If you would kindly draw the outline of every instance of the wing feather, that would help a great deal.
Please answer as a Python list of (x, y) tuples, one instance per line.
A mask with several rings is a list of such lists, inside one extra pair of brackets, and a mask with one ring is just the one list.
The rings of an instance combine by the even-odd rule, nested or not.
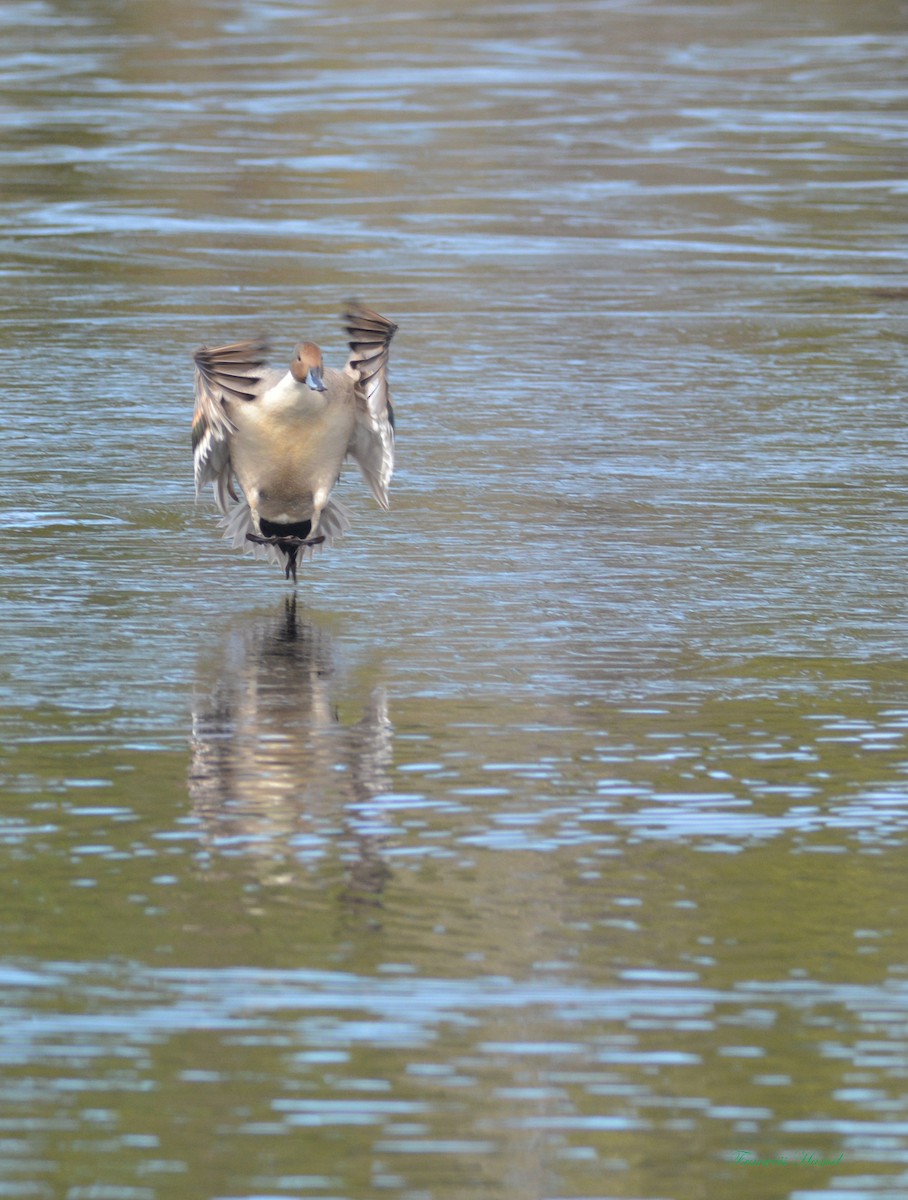
[(356, 422), (347, 453), (356, 460), (376, 500), (382, 508), (389, 508), (388, 489), (394, 466), (394, 417), (388, 382), (389, 345), (398, 327), (382, 315), (352, 300), (341, 315), (349, 338), (350, 354), (347, 365), (348, 372), (354, 376), (357, 401)]
[(225, 402), (252, 401), (267, 364), (268, 344), (263, 338), (214, 348), (202, 347), (195, 354), (195, 403), (192, 427), (192, 440), (196, 494), (207, 481), (214, 484), (217, 501), (222, 512), (226, 512), (231, 491), (229, 439), (235, 428), (224, 407)]

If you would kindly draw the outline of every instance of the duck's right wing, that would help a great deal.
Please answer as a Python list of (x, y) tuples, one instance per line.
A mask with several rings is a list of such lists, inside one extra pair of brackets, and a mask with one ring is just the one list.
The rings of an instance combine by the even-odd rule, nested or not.
[(355, 378), (356, 422), (347, 453), (356, 460), (376, 500), (382, 508), (389, 508), (388, 489), (394, 465), (394, 417), (387, 376), (390, 343), (398, 327), (382, 315), (356, 302), (350, 302), (341, 316), (349, 337), (350, 353), (346, 370)]
[(225, 402), (252, 401), (255, 397), (257, 387), (267, 366), (268, 343), (263, 339), (239, 342), (215, 348), (202, 347), (195, 354), (195, 404), (192, 427), (192, 440), (196, 494), (207, 481), (213, 483), (218, 504), (222, 512), (226, 512), (231, 489), (229, 439), (235, 428), (225, 409)]

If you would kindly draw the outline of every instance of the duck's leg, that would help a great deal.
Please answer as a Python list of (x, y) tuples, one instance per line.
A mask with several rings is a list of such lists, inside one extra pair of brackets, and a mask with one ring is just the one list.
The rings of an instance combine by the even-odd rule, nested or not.
[(250, 532), (246, 534), (246, 540), (265, 545), (273, 545), (286, 552), (289, 547), (297, 548), (321, 544), (326, 540), (324, 535), (308, 538), (273, 536), (262, 536)]
[(297, 561), (300, 548), (321, 544), (326, 540), (324, 535), (307, 538), (291, 536), (263, 536), (249, 532), (246, 536), (246, 540), (259, 544), (274, 546), (288, 557), (285, 567), (285, 578), (297, 583)]

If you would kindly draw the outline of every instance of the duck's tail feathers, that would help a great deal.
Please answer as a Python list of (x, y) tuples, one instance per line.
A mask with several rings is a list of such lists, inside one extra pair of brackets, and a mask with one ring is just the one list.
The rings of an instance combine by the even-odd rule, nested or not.
[[(285, 569), (288, 556), (276, 546), (247, 540), (247, 534), (256, 532), (249, 503), (242, 497), (219, 522), (219, 526), (224, 529), (224, 537), (234, 547), (251, 553), (256, 559), (271, 561)], [(316, 550), (329, 547), (350, 529), (351, 522), (348, 510), (338, 499), (330, 498), (322, 512), (317, 532), (325, 538), (324, 543), (300, 548), (297, 561), (304, 561), (307, 557), (311, 558)]]
[(335, 498), (330, 498), (322, 512), (317, 531), (325, 536), (325, 546), (331, 546), (336, 539), (341, 537), (350, 529), (352, 524), (348, 508)]

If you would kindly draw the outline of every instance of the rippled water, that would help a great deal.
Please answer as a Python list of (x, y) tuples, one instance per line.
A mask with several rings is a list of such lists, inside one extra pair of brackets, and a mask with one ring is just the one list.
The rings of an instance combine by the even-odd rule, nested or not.
[[(904, 8), (903, 4), (536, 2), (376, 5), (28, 0), (0, 10), (0, 220), (5, 470), (0, 478), (2, 803), (0, 814), (0, 1196), (114, 1200), (395, 1196), (404, 1200), (902, 1196), (908, 1187), (906, 837), (908, 829), (904, 272)], [(400, 436), (391, 512), (379, 512), (354, 474), (340, 484), (355, 524), (345, 542), (307, 567), (295, 597), (275, 568), (243, 558), (222, 543), (208, 500), (193, 504), (188, 446), (194, 347), (271, 329), (281, 356), (304, 334), (342, 362), (339, 303), (353, 293), (399, 322), (391, 367)]]

